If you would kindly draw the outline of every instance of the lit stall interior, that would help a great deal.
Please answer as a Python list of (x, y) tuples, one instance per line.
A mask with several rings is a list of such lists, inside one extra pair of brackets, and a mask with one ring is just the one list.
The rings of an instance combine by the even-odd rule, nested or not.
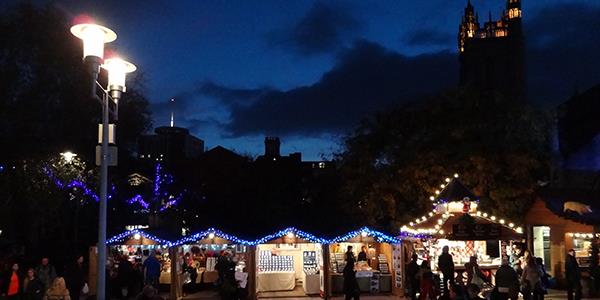
[(262, 238), (254, 242), (256, 246), (256, 290), (258, 298), (285, 297), (303, 297), (309, 295), (319, 295), (324, 293), (324, 261), (323, 248), (327, 241), (305, 232), (292, 228), (288, 228)]
[[(335, 238), (331, 242), (329, 247), (330, 257), (330, 290), (332, 295), (336, 295), (343, 294), (344, 279), (343, 274), (343, 270), (346, 265), (346, 253), (349, 246), (352, 246), (352, 250), (357, 261), (355, 267), (357, 280), (361, 293), (368, 294), (378, 294), (385, 293), (402, 296), (402, 276), (403, 268), (402, 261), (403, 253), (401, 244), (401, 240), (395, 237), (365, 227), (360, 229)], [(365, 253), (360, 255), (364, 248)]]
[(214, 289), (219, 278), (218, 265), (219, 261), (226, 261), (234, 266), (235, 278), (239, 283), (240, 289), (246, 289), (248, 281), (248, 266), (251, 253), (251, 242), (223, 232), (214, 228), (210, 228), (187, 236), (174, 243), (179, 263), (178, 266), (183, 266), (177, 271), (178, 285), (181, 290), (183, 296), (208, 290)]
[(401, 232), (427, 235), (429, 238), (412, 238), (412, 251), (418, 255), (420, 265), (423, 260), (429, 261), (433, 271), (441, 273), (437, 265), (439, 257), (444, 246), (448, 246), (454, 261), (457, 281), (466, 281), (465, 264), (474, 256), (483, 272), (493, 281), (495, 272), (500, 266), (503, 258), (509, 257), (513, 243), (523, 243), (523, 229), (510, 221), (478, 210), (478, 200), (470, 201), (477, 198), (459, 180), (456, 173), (454, 179), (446, 178), (445, 183), (440, 185), (441, 190), (435, 190), (436, 196), (430, 196), (434, 206), (432, 211), (401, 228)]
[[(159, 281), (161, 285), (171, 285), (171, 258), (169, 252), (171, 242), (141, 230), (135, 229), (126, 231), (107, 240), (107, 245), (109, 246), (108, 267), (117, 270), (119, 265), (119, 260), (124, 257), (128, 259), (132, 264), (134, 269), (142, 268), (143, 262), (151, 255), (155, 255), (161, 265), (161, 271)], [(90, 266), (90, 271), (96, 269)]]

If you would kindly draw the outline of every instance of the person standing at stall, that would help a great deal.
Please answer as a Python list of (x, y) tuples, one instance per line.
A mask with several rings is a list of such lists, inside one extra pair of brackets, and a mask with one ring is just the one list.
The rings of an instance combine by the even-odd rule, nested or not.
[(412, 300), (417, 300), (417, 292), (420, 288), (420, 282), (418, 278), (419, 269), (418, 260), (418, 256), (416, 253), (412, 253), (411, 261), (407, 264), (406, 269), (408, 281), (409, 286), (408, 286), (410, 298)]
[(348, 249), (346, 253), (346, 264), (343, 270), (343, 275), (344, 281), (343, 288), (345, 296), (345, 300), (351, 300), (349, 299), (359, 300), (360, 296), (360, 291), (356, 277), (356, 272), (354, 269), (355, 261), (354, 254), (352, 251), (352, 246), (348, 246)]
[(145, 274), (146, 284), (150, 284), (157, 288), (158, 288), (160, 273), (161, 269), (161, 265), (156, 257), (156, 253), (152, 250), (149, 256), (144, 262), (143, 265), (145, 270)]
[(68, 289), (66, 288), (66, 284), (64, 278), (60, 277), (57, 277), (53, 282), (51, 286), (46, 292), (43, 298), (43, 300), (71, 300), (70, 294)]
[(534, 257), (530, 255), (528, 260), (525, 265), (521, 278), (521, 283), (523, 296), (525, 300), (529, 300), (531, 299), (536, 300), (540, 300), (541, 288), (541, 278), (543, 274), (541, 268), (537, 264)]
[(45, 292), (43, 284), (35, 275), (35, 272), (33, 268), (29, 268), (27, 272), (27, 276), (23, 282), (23, 300), (41, 300)]
[(445, 245), (442, 249), (442, 253), (438, 260), (438, 266), (443, 276), (443, 291), (444, 295), (448, 295), (448, 283), (453, 284), (454, 282), (454, 264), (452, 255), (449, 252), (449, 247)]
[(505, 299), (517, 300), (519, 292), (519, 278), (517, 273), (509, 264), (508, 259), (502, 259), (502, 264), (495, 274), (496, 288), (495, 286), (494, 292), (499, 300), (507, 300)]
[(49, 261), (48, 257), (43, 257), (41, 260), (41, 264), (37, 267), (36, 267), (35, 271), (38, 277), (43, 284), (45, 289), (48, 289), (53, 282), (57, 275), (55, 267), (49, 263)]
[(367, 246), (363, 246), (361, 247), (361, 251), (358, 255), (358, 257), (357, 261), (368, 261), (367, 254)]
[(579, 265), (576, 259), (574, 249), (569, 249), (567, 257), (565, 263), (565, 270), (567, 282), (567, 293), (568, 300), (581, 300), (581, 294), (582, 290), (581, 281), (581, 273)]
[(484, 285), (482, 284), (489, 281), (485, 275), (481, 270), (477, 262), (477, 257), (475, 256), (471, 256), (469, 262), (465, 264), (465, 270), (467, 274), (467, 282), (466, 286), (469, 286), (470, 284), (474, 284), (481, 288)]

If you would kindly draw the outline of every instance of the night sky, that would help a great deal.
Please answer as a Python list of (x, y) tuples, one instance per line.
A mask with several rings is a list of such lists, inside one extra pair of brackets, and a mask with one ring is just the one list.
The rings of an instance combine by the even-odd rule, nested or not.
[[(390, 1), (222, 1), (52, 1), (73, 18), (84, 13), (117, 32), (119, 38), (113, 45), (120, 54), (138, 65), (146, 80), (146, 94), (151, 102), (155, 127), (167, 125), (170, 111), (168, 100), (174, 96), (175, 124), (188, 128), (211, 148), (218, 144), (245, 154), (262, 154), (264, 135), (276, 135), (282, 139), (282, 154), (301, 151), (305, 160), (319, 159), (339, 149), (340, 138), (371, 113), (456, 85), (458, 74), (456, 47), (457, 30), (466, 0)], [(564, 101), (576, 90), (583, 90), (600, 82), (600, 1), (524, 0), (523, 11), (527, 50), (529, 100), (548, 107)], [(471, 0), (484, 23), (491, 9), (494, 20), (500, 16), (506, 0)]]

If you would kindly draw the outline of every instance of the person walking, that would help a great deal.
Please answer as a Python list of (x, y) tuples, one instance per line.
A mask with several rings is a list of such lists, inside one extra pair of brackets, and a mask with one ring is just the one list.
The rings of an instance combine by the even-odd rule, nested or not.
[(156, 257), (156, 253), (152, 250), (149, 256), (144, 262), (143, 265), (145, 270), (145, 274), (146, 284), (151, 284), (156, 288), (158, 287), (161, 268), (161, 264)]
[(443, 294), (447, 296), (448, 294), (448, 283), (453, 284), (454, 282), (454, 264), (452, 255), (449, 252), (449, 247), (445, 245), (442, 249), (442, 253), (438, 259), (438, 267), (442, 273), (443, 279)]
[(70, 294), (68, 289), (66, 288), (66, 284), (64, 278), (62, 277), (57, 277), (53, 282), (50, 287), (46, 292), (43, 298), (43, 300), (71, 300)]
[(407, 279), (409, 294), (411, 300), (417, 300), (417, 293), (420, 288), (420, 281), (418, 277), (419, 269), (418, 260), (418, 256), (416, 253), (412, 253), (411, 261), (407, 264), (406, 269), (407, 275)]
[(435, 288), (435, 284), (432, 271), (429, 265), (429, 261), (424, 260), (422, 263), (418, 275), (420, 282), (420, 291), (419, 300), (432, 300), (437, 298), (437, 293)]
[(497, 271), (495, 276), (496, 286), (494, 290), (495, 294), (498, 296), (497, 300), (517, 300), (519, 292), (519, 278), (517, 273), (515, 269), (509, 265), (508, 259), (504, 258), (500, 267)]
[(21, 293), (21, 279), (18, 272), (19, 270), (19, 265), (15, 262), (9, 270), (4, 273), (2, 281), (3, 285), (0, 290), (0, 295), (5, 297), (5, 299), (10, 300), (19, 300)]
[(581, 273), (579, 265), (576, 259), (574, 249), (569, 249), (567, 257), (565, 263), (565, 270), (567, 282), (567, 296), (568, 300), (580, 300), (581, 298), (582, 287), (581, 284)]
[(37, 267), (36, 266), (35, 272), (40, 280), (44, 285), (44, 289), (48, 289), (53, 282), (54, 280), (57, 276), (56, 270), (53, 265), (52, 266), (49, 262), (49, 258), (44, 256), (41, 260), (41, 264)]
[(344, 281), (343, 288), (345, 296), (345, 300), (351, 300), (349, 299), (359, 300), (360, 296), (360, 291), (356, 277), (356, 271), (354, 270), (355, 260), (354, 255), (352, 251), (352, 246), (348, 246), (348, 250), (346, 253), (346, 264), (343, 270), (343, 275)]
[(73, 300), (79, 300), (81, 295), (82, 290), (85, 284), (85, 271), (83, 265), (84, 260), (83, 256), (79, 255), (74, 263), (68, 266), (67, 267), (65, 272), (66, 288), (70, 291), (70, 295)]
[(45, 292), (43, 283), (35, 276), (35, 271), (33, 268), (29, 268), (27, 272), (27, 276), (23, 282), (23, 300), (42, 300)]

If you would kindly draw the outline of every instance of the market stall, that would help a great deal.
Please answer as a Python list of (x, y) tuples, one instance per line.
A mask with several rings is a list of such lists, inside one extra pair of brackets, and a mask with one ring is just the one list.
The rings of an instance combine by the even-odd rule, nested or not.
[[(342, 294), (344, 283), (343, 270), (346, 264), (345, 254), (349, 246), (351, 246), (355, 256), (358, 260), (355, 266), (356, 275), (360, 290), (364, 293), (390, 293), (396, 295), (402, 296), (402, 275), (403, 269), (402, 260), (403, 254), (401, 240), (395, 237), (364, 227), (360, 229), (335, 238), (329, 244), (330, 262), (329, 266), (330, 272), (330, 294)], [(365, 254), (360, 254), (361, 250)]]
[(173, 243), (175, 249), (176, 256), (181, 267), (177, 274), (178, 288), (183, 289), (184, 284), (187, 287), (185, 293), (192, 293), (213, 288), (219, 279), (218, 262), (226, 262), (235, 265), (235, 277), (239, 284), (240, 288), (246, 289), (248, 281), (248, 265), (252, 263), (252, 256), (253, 250), (251, 242), (223, 232), (213, 228), (212, 228), (187, 236)]
[(292, 228), (287, 228), (278, 232), (262, 238), (254, 242), (256, 246), (256, 289), (258, 297), (299, 297), (309, 295), (316, 295), (324, 293), (325, 269), (324, 248), (327, 244), (327, 240), (319, 238), (311, 234)]
[(493, 284), (495, 271), (499, 268), (503, 257), (508, 258), (512, 244), (516, 242), (523, 243), (523, 229), (508, 220), (478, 210), (478, 201), (471, 191), (466, 188), (458, 179), (459, 175), (455, 174), (454, 178), (446, 178), (445, 183), (440, 185), (441, 191), (437, 189), (431, 199), (435, 208), (427, 214), (402, 227), (400, 231), (405, 233), (426, 234), (430, 238), (416, 238), (408, 239), (413, 243), (412, 250), (419, 255), (419, 263), (424, 260), (429, 261), (434, 272), (441, 274), (437, 264), (444, 246), (448, 246), (455, 265), (455, 277), (458, 282), (466, 282), (465, 265), (471, 257), (476, 257), (478, 265), (485, 275), (489, 277)]
[[(171, 242), (139, 229), (131, 229), (107, 239), (108, 253), (107, 262), (108, 276), (117, 276), (119, 273), (119, 269), (124, 262), (130, 264), (133, 271), (142, 272), (143, 268), (143, 262), (151, 255), (155, 255), (161, 264), (161, 271), (159, 280), (160, 284), (169, 285), (171, 282), (171, 261), (169, 251)], [(97, 277), (97, 247), (90, 247), (89, 283), (91, 293), (95, 292), (95, 288)], [(136, 290), (142, 287), (135, 287)]]

